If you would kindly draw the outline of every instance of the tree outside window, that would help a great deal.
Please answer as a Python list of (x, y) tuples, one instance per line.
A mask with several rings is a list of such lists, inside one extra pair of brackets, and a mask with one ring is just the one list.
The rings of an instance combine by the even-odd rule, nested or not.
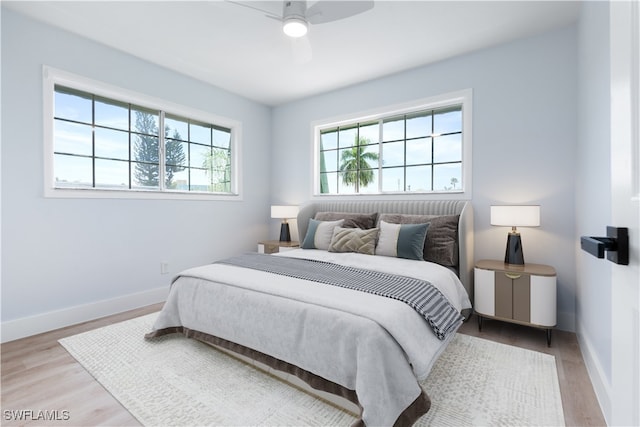
[(380, 117), (374, 120), (349, 122), (337, 127), (317, 128), (319, 141), (318, 163), (320, 172), (318, 179), (320, 194), (355, 194), (460, 192), (464, 186), (462, 181), (463, 161), (463, 123), (462, 104), (420, 110)]

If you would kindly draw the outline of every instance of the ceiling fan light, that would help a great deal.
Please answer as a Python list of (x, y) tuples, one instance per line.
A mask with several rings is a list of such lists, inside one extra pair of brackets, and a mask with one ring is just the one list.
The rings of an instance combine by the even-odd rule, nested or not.
[(304, 36), (308, 30), (308, 25), (306, 21), (302, 19), (295, 17), (291, 17), (284, 20), (283, 29), (284, 32), (287, 36), (296, 38)]

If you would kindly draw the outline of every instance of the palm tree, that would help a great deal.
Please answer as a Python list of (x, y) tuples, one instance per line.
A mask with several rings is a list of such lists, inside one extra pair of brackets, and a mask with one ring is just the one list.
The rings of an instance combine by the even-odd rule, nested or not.
[(359, 192), (360, 186), (365, 187), (369, 184), (374, 181), (374, 174), (368, 161), (378, 161), (379, 155), (374, 152), (366, 152), (365, 146), (371, 143), (368, 138), (355, 136), (355, 144), (351, 149), (342, 151), (341, 157), (340, 172), (342, 178), (342, 182), (346, 185), (355, 185), (355, 192)]

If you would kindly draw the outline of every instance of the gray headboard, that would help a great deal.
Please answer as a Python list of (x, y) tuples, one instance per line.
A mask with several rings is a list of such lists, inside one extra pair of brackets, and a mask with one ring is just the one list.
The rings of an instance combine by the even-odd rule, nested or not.
[(303, 239), (306, 234), (309, 219), (314, 217), (317, 212), (330, 212), (377, 213), (382, 214), (387, 213), (425, 215), (460, 215), (458, 228), (459, 266), (459, 277), (473, 302), (473, 291), (474, 247), (473, 232), (474, 228), (472, 202), (459, 200), (427, 201), (414, 200), (408, 201), (380, 200), (353, 201), (332, 200), (330, 201), (316, 201), (305, 204), (300, 209), (297, 219), (298, 228), (300, 239)]

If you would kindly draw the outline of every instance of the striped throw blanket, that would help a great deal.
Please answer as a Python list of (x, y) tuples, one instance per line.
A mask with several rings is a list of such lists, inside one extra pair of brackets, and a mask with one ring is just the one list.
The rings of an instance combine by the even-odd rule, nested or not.
[(314, 260), (306, 259), (282, 257), (255, 253), (241, 255), (216, 262), (225, 264), (258, 270), (369, 293), (398, 300), (407, 304), (427, 320), (437, 337), (441, 340), (445, 339), (451, 331), (455, 331), (462, 322), (464, 318), (449, 302), (446, 298), (437, 288), (427, 281), (409, 277)]

